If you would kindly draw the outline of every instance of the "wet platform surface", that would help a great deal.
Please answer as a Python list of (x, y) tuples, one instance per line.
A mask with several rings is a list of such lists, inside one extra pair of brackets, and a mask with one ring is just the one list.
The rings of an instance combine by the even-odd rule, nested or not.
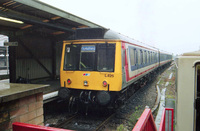
[(49, 90), (50, 86), (48, 85), (31, 84), (22, 84), (6, 83), (0, 83), (0, 103), (6, 102), (17, 99), (27, 96), (35, 94), (41, 92), (45, 92), (43, 91)]
[[(45, 80), (47, 81), (34, 82), (30, 84), (38, 84), (45, 85), (49, 85), (49, 88), (44, 91), (44, 94), (50, 93), (51, 92), (58, 91), (58, 90), (60, 87), (60, 80)], [(0, 83), (9, 83), (9, 79), (3, 79), (5, 80), (0, 80)]]
[(58, 90), (60, 87), (60, 80), (45, 80), (47, 81), (33, 82), (33, 84), (39, 84), (48, 85), (51, 87), (49, 88), (48, 89), (44, 91), (44, 94), (50, 93), (51, 92), (58, 91)]

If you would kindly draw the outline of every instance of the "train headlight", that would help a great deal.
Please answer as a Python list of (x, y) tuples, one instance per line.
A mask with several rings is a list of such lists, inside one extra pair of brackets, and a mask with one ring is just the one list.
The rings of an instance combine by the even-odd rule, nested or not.
[(68, 85), (72, 83), (73, 82), (69, 79), (67, 79), (67, 83)]
[(88, 84), (89, 86), (88, 81), (84, 80), (86, 81), (83, 82), (84, 86), (88, 86)]
[(103, 81), (103, 85), (105, 88), (108, 84), (107, 81)]

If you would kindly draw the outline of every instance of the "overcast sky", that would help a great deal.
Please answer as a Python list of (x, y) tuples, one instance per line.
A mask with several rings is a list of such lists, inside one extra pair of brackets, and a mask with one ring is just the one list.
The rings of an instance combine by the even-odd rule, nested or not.
[(51, 5), (95, 23), (118, 32), (142, 42), (157, 47), (162, 50), (176, 54), (181, 54), (185, 52), (196, 51), (200, 49), (200, 0), (98, 0), (100, 1), (94, 0), (41, 0), (41, 1)]
[(103, 0), (99, 1), (91, 0), (40, 0), (51, 5), (95, 23), (111, 29), (121, 33), (135, 39), (140, 41), (154, 46), (166, 51), (171, 52), (175, 54), (180, 54), (185, 52), (196, 51), (200, 49), (200, 0)]

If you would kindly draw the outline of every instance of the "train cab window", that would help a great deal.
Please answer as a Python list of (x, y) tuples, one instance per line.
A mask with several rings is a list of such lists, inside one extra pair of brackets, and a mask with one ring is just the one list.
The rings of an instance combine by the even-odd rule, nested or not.
[(105, 71), (112, 72), (114, 71), (114, 67), (115, 53), (115, 44), (99, 44), (98, 47), (98, 54), (97, 69), (99, 71)]
[(80, 67), (79, 65), (80, 70), (87, 70), (91, 71), (95, 69), (95, 58), (96, 46), (94, 45), (83, 45), (81, 46), (80, 61)]
[(78, 45), (67, 45), (65, 51), (64, 66), (64, 70), (77, 70), (78, 68), (80, 56), (79, 53), (80, 55), (80, 46)]
[(110, 44), (104, 43), (106, 44), (93, 43), (95, 44), (76, 44), (66, 45), (65, 49), (64, 64), (63, 70), (71, 70), (90, 71), (95, 71), (110, 72), (114, 72), (115, 53), (115, 44)]

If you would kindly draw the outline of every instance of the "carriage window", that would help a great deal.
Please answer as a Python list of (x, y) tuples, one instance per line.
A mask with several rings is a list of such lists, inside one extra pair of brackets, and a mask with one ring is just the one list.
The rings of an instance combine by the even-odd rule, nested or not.
[(155, 61), (154, 57), (155, 58), (154, 56), (154, 52), (152, 52), (152, 60), (153, 64)]
[(132, 72), (133, 70), (137, 69), (137, 61), (138, 63), (137, 57), (138, 59), (137, 54), (137, 49), (135, 48), (129, 48), (129, 56), (131, 67)]
[(140, 50), (137, 50), (138, 54), (138, 65), (142, 64), (141, 63), (141, 57)]
[(155, 53), (155, 64), (157, 61), (157, 53)]
[(146, 60), (145, 55), (145, 51), (143, 51), (143, 64), (147, 63), (145, 62)]
[(147, 64), (148, 63), (147, 59), (148, 59), (147, 51), (145, 51), (145, 63)]
[(140, 55), (141, 53), (140, 58), (141, 56), (141, 62), (140, 63), (142, 66), (143, 62), (143, 52), (144, 51), (140, 50)]
[(150, 65), (151, 60), (150, 53), (148, 50), (148, 62)]

